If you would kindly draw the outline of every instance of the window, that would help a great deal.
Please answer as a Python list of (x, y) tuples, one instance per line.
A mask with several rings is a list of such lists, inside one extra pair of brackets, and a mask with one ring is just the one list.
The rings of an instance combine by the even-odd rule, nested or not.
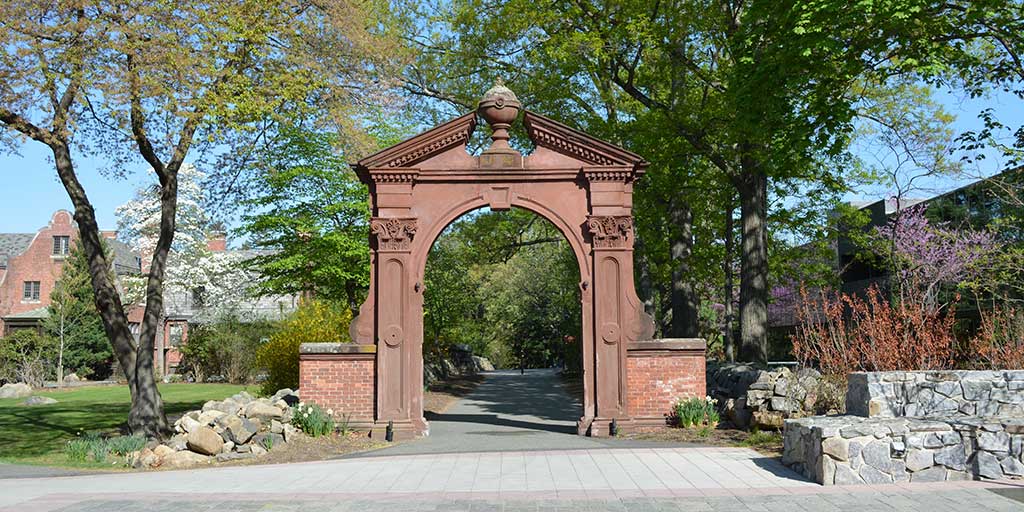
[(205, 294), (206, 292), (205, 287), (197, 287), (192, 290), (192, 308), (200, 308), (204, 307), (205, 299)]
[(174, 323), (169, 325), (169, 330), (168, 341), (170, 347), (177, 347), (181, 345), (183, 338), (183, 325), (180, 323)]
[(23, 289), (23, 301), (40, 301), (40, 281), (25, 281)]
[(53, 255), (57, 256), (61, 256), (69, 254), (70, 244), (70, 240), (69, 236), (53, 236)]

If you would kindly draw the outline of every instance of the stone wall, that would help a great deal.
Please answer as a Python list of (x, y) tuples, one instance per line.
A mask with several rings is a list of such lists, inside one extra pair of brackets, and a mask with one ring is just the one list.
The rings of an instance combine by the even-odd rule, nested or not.
[(959, 414), (967, 415), (1024, 417), (1024, 370), (1007, 371), (905, 371), (854, 373), (849, 376), (847, 392), (847, 410), (849, 414), (870, 417), (916, 417)]
[(781, 429), (785, 419), (805, 416), (813, 413), (826, 403), (821, 398), (824, 390), (820, 372), (808, 368), (792, 371), (787, 366), (764, 369), (741, 363), (713, 363), (708, 363), (707, 376), (707, 388), (710, 395), (717, 400), (722, 408), (723, 416), (739, 428)]
[(673, 404), (680, 398), (705, 396), (705, 341), (701, 339), (666, 339), (631, 343), (627, 351), (627, 371), (628, 415), (642, 423), (646, 422), (653, 426), (664, 426), (672, 411)]
[(913, 371), (851, 374), (848, 380), (847, 408), (851, 415), (821, 416), (787, 420), (785, 426), (783, 462), (823, 485), (873, 484), (878, 483), (1017, 478), (1024, 477), (1022, 450), (1024, 443), (1024, 416), (1020, 406), (1024, 401), (1024, 371)]
[(783, 462), (813, 480), (824, 485), (874, 484), (900, 482), (929, 482), (955, 480), (1019, 478), (1024, 475), (1022, 448), (1024, 441), (1024, 419), (964, 417), (936, 419), (912, 418), (867, 418), (850, 416), (818, 417), (787, 420), (785, 432)]
[(303, 400), (315, 403), (326, 409), (331, 409), (348, 415), (351, 428), (360, 428), (372, 425), (374, 416), (375, 398), (375, 346), (331, 343), (303, 344), (300, 348), (300, 389)]

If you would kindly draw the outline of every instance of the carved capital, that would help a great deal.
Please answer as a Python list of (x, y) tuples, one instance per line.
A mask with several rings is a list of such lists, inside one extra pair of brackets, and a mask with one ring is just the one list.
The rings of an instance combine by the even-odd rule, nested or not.
[(589, 231), (593, 239), (593, 246), (601, 248), (623, 248), (630, 247), (632, 243), (633, 233), (633, 220), (632, 216), (590, 216), (587, 223)]
[(378, 249), (388, 251), (400, 251), (409, 250), (411, 242), (417, 230), (417, 219), (413, 218), (373, 218), (370, 223), (371, 232), (376, 236), (378, 243)]

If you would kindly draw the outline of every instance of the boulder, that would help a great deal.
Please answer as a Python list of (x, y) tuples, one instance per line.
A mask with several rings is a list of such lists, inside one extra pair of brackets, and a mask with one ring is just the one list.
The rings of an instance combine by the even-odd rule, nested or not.
[(191, 433), (201, 427), (206, 426), (206, 425), (198, 421), (187, 415), (182, 417), (179, 421), (179, 425), (184, 433)]
[(8, 383), (0, 387), (0, 398), (22, 398), (29, 397), (32, 393), (32, 388), (28, 384), (22, 383)]
[(82, 379), (79, 378), (76, 373), (71, 373), (65, 376), (64, 375), (63, 382), (65, 384), (70, 384), (78, 382), (80, 382)]
[(218, 419), (218, 425), (222, 427), (225, 439), (229, 440), (237, 445), (246, 444), (260, 429), (260, 425), (258, 421), (251, 420), (233, 415), (228, 415)]
[(486, 358), (479, 356), (473, 355), (472, 359), (477, 371), (493, 371), (496, 369), (491, 362)]
[(215, 455), (221, 452), (224, 442), (220, 435), (210, 427), (202, 426), (189, 433), (187, 439), (187, 443), (188, 449), (194, 452), (205, 455)]
[(240, 460), (250, 459), (254, 457), (254, 454), (247, 452), (244, 453), (240, 452), (231, 452), (227, 453), (223, 453), (219, 454), (214, 458), (218, 462), (227, 462), (231, 461)]
[(259, 445), (254, 444), (250, 446), (250, 453), (255, 457), (261, 456), (267, 454), (267, 450), (263, 447)]
[(172, 437), (168, 441), (167, 446), (176, 451), (182, 451), (187, 450), (187, 436), (183, 434), (179, 434)]
[(31, 396), (23, 402), (23, 405), (30, 406), (46, 405), (55, 404), (59, 402), (52, 398), (41, 396)]
[(161, 458), (148, 448), (144, 448), (135, 456), (134, 460), (143, 467), (153, 467), (159, 465), (161, 462)]
[(284, 430), (284, 425), (280, 421), (276, 420), (271, 420), (270, 428), (270, 432), (274, 433), (283, 434)]
[(219, 419), (227, 415), (227, 414), (218, 410), (213, 409), (201, 412), (196, 419), (202, 426), (208, 426), (213, 424)]
[(175, 453), (175, 449), (169, 446), (165, 445), (158, 445), (153, 449), (153, 453), (160, 458), (164, 458), (174, 453)]
[(258, 401), (253, 401), (245, 406), (241, 415), (251, 419), (258, 419), (266, 423), (273, 419), (281, 419), (283, 415), (282, 410), (272, 405)]
[(190, 451), (179, 451), (166, 457), (163, 462), (163, 466), (173, 468), (185, 468), (201, 464), (208, 463), (211, 457)]
[(760, 429), (775, 430), (779, 430), (783, 427), (785, 420), (782, 413), (775, 411), (755, 411), (753, 414), (753, 419), (752, 424)]

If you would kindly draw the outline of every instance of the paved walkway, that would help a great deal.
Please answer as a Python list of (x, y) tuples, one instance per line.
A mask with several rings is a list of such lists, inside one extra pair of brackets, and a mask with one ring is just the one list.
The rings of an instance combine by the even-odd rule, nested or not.
[(522, 376), (518, 370), (488, 372), (480, 385), (442, 414), (427, 414), (430, 431), (429, 437), (368, 453), (372, 456), (507, 451), (619, 448), (665, 447), (665, 443), (630, 440), (585, 437), (576, 435), (576, 422), (582, 415), (582, 407), (579, 398), (568, 394), (555, 369), (530, 369)]
[[(0, 512), (92, 512), (118, 510), (154, 512), (190, 510), (242, 511), (293, 510), (359, 511), (388, 510), (606, 510), (610, 511), (703, 510), (784, 510), (788, 512), (811, 510), (925, 510), (929, 511), (1024, 510), (1024, 504), (992, 492), (981, 482), (957, 482), (828, 488), (809, 483), (776, 462), (747, 449), (725, 448), (673, 448), (665, 449), (618, 449), (394, 456), (281, 465), (251, 466), (12, 480), (0, 480)], [(1004, 492), (1024, 492), (1024, 487), (1007, 483)]]

